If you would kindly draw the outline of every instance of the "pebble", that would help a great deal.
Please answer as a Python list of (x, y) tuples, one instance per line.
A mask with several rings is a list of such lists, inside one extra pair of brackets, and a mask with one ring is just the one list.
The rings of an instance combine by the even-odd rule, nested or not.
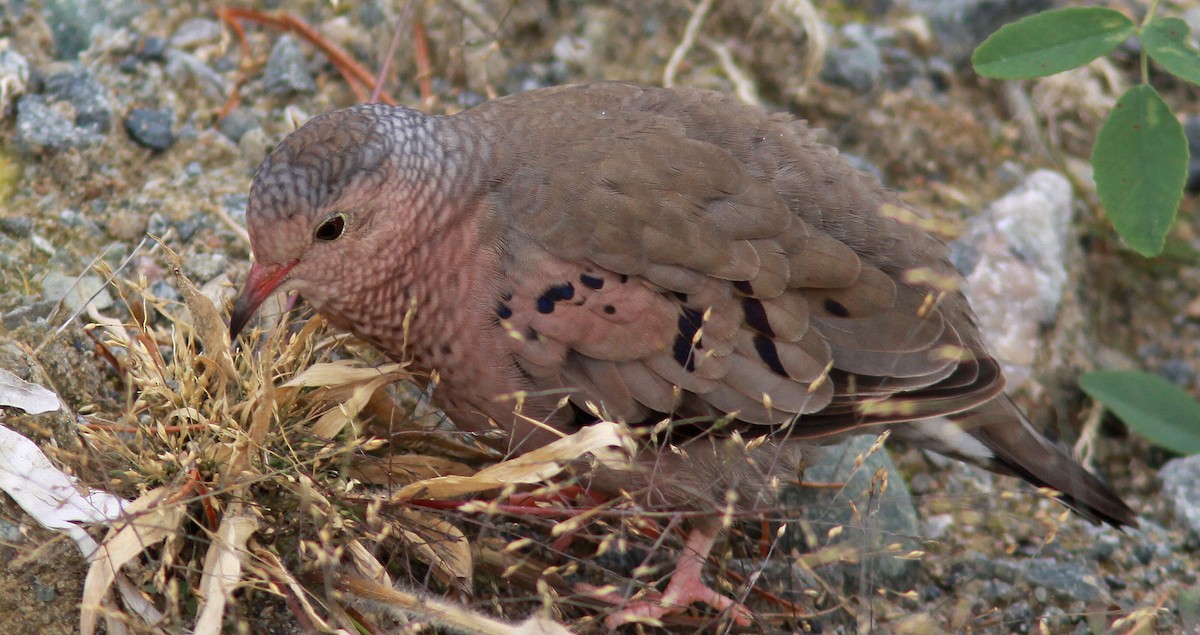
[(183, 49), (192, 48), (202, 44), (217, 42), (222, 37), (222, 30), (220, 24), (215, 20), (204, 18), (193, 18), (183, 22), (170, 37), (168, 42), (171, 47)]
[(1069, 229), (1073, 214), (1073, 195), (1070, 183), (1063, 175), (1047, 170), (1039, 170), (1030, 175), (1013, 190), (994, 202), (981, 214), (971, 220), (967, 229), (952, 251), (957, 266), (964, 269), (967, 282), (965, 292), (977, 314), (980, 327), (995, 356), (1004, 368), (1010, 391), (1029, 381), (1040, 338), (1040, 329), (1055, 319), (1068, 279), (1066, 265)]
[(883, 56), (875, 38), (875, 31), (861, 24), (851, 23), (841, 29), (841, 38), (845, 44), (840, 47), (830, 49), (826, 54), (825, 62), (821, 72), (821, 78), (829, 83), (846, 87), (860, 93), (870, 93), (880, 85), (884, 71)]
[[(921, 528), (909, 490), (886, 450), (882, 448), (864, 458), (862, 465), (855, 470), (856, 456), (865, 454), (877, 440), (876, 436), (864, 435), (822, 448), (812, 464), (806, 465), (803, 477), (805, 481), (817, 483), (844, 483), (843, 487), (832, 489), (800, 487), (786, 487), (780, 494), (781, 505), (788, 509), (800, 508), (802, 517), (815, 527), (823, 545), (851, 541), (872, 545), (866, 551), (877, 554), (866, 569), (876, 571), (886, 583), (901, 588), (911, 587), (917, 567), (916, 561), (896, 557), (922, 548), (917, 538)], [(780, 544), (784, 554), (793, 548), (804, 550), (801, 531), (789, 530)], [(881, 493), (872, 479), (880, 469), (887, 473), (887, 488)], [(864, 564), (847, 565), (842, 573), (851, 577), (862, 574)], [(843, 528), (840, 535), (827, 541), (824, 533), (835, 527)], [(856, 520), (856, 513), (863, 517)]]
[(82, 148), (102, 141), (103, 136), (76, 126), (68, 117), (58, 110), (51, 107), (42, 95), (26, 95), (18, 101), (17, 110), (15, 146), (26, 151), (51, 150), (64, 150), (70, 148)]
[(24, 56), (14, 50), (4, 49), (0, 51), (0, 83), (4, 88), (0, 93), (0, 116), (5, 116), (9, 114), (9, 109), (18, 97), (24, 94), (31, 78), (30, 64)]
[(1189, 150), (1189, 156), (1186, 186), (1186, 191), (1194, 195), (1200, 193), (1200, 116), (1193, 115), (1186, 118), (1184, 122), (1184, 130)]
[(191, 279), (199, 284), (203, 284), (215, 278), (226, 270), (229, 266), (228, 259), (223, 253), (197, 253), (184, 261), (184, 270)]
[(307, 67), (307, 61), (296, 39), (289, 35), (284, 35), (277, 40), (269, 56), (263, 72), (263, 82), (267, 93), (279, 96), (286, 96), (296, 93), (312, 93), (316, 91), (317, 86)]
[(1004, 25), (1029, 15), (1051, 8), (1055, 3), (1051, 0), (908, 0), (909, 10), (926, 18), (932, 27), (943, 55), (959, 69), (970, 69), (970, 56), (976, 47), (992, 33)]
[(1189, 531), (1193, 537), (1200, 538), (1200, 454), (1170, 460), (1159, 470), (1159, 477), (1162, 482), (1162, 491), (1179, 523)]
[(45, 81), (44, 94), (51, 101), (64, 101), (70, 104), (74, 111), (74, 125), (97, 134), (107, 133), (111, 126), (111, 110), (109, 106), (107, 92), (103, 85), (86, 69), (74, 69), (49, 76)]
[(1054, 559), (1044, 558), (1015, 560), (1002, 558), (992, 560), (994, 574), (1000, 579), (1023, 586), (1043, 587), (1049, 592), (1063, 598), (1091, 602), (1107, 599), (1109, 591), (1094, 567), (1078, 562), (1061, 562)]
[(10, 236), (17, 238), (27, 238), (31, 234), (34, 224), (32, 219), (27, 217), (0, 217), (0, 231)]
[(171, 111), (163, 109), (135, 108), (129, 112), (124, 121), (124, 127), (132, 139), (140, 145), (156, 151), (164, 151), (168, 149), (176, 142), (172, 132), (173, 118)]
[(246, 133), (260, 126), (258, 112), (248, 108), (235, 108), (219, 123), (220, 132), (235, 143), (239, 142)]
[(47, 274), (41, 282), (43, 300), (56, 302), (62, 299), (67, 310), (73, 313), (82, 310), (90, 300), (98, 309), (103, 310), (112, 306), (114, 300), (106, 287), (104, 280), (98, 276), (89, 275), (81, 277), (68, 275), (55, 271)]

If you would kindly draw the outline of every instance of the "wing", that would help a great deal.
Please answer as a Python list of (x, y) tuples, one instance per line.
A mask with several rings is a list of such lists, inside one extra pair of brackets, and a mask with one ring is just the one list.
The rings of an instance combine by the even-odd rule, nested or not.
[[(527, 135), (526, 125), (542, 128), (525, 155), (494, 158), (511, 166), (488, 205), (507, 216), (499, 317), (509, 332), (514, 359), (535, 389), (573, 389), (571, 400), (583, 410), (592, 404), (625, 421), (653, 423), (670, 416), (701, 432), (720, 419), (722, 430), (764, 435), (786, 429), (792, 437), (822, 437), (864, 426), (961, 412), (994, 397), (1004, 383), (995, 361), (983, 352), (973, 320), (940, 242), (888, 212), (901, 208), (874, 180), (854, 170), (801, 124), (787, 117), (766, 115), (729, 98), (706, 92), (646, 90), (612, 84), (559, 90), (573, 96), (575, 108), (559, 108), (553, 119), (525, 123), (508, 110), (509, 134)], [(520, 109), (521, 99), (495, 101), (493, 109)]]

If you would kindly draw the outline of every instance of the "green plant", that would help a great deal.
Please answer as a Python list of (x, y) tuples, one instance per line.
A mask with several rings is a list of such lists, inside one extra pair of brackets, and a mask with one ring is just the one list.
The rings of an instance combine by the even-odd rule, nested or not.
[[(1026, 79), (1050, 75), (1080, 66), (1108, 53), (1132, 36), (1139, 37), (1141, 82), (1122, 95), (1098, 133), (1091, 157), (1098, 197), (1115, 230), (1133, 250), (1146, 257), (1160, 255), (1176, 216), (1187, 176), (1188, 146), (1181, 124), (1149, 81), (1151, 58), (1169, 73), (1194, 84), (1200, 84), (1200, 52), (1190, 45), (1188, 25), (1176, 17), (1156, 17), (1160, 0), (1153, 0), (1141, 25), (1115, 10), (1101, 7), (1067, 8), (1039, 13), (1000, 28), (976, 49), (971, 59), (978, 74), (999, 79)], [(1105, 405), (1140, 435), (1159, 446), (1181, 454), (1200, 454), (1200, 405), (1182, 389), (1157, 376), (1139, 371), (1098, 371), (1081, 376), (1080, 386), (1094, 399)]]
[(1187, 176), (1188, 148), (1181, 124), (1149, 82), (1149, 58), (1183, 80), (1200, 84), (1200, 52), (1188, 45), (1188, 25), (1178, 18), (1155, 18), (1158, 1), (1154, 2), (1140, 26), (1116, 10), (1100, 7), (1066, 8), (1033, 15), (1001, 28), (978, 47), (971, 58), (977, 74), (1002, 79), (1027, 79), (1058, 73), (1087, 63), (1105, 54), (1135, 34), (1141, 41), (1141, 82), (1122, 95), (1100, 130), (1092, 154), (1094, 177), (1102, 206), (1119, 235), (1138, 253), (1149, 258), (1162, 252), (1167, 234), (1175, 218)]

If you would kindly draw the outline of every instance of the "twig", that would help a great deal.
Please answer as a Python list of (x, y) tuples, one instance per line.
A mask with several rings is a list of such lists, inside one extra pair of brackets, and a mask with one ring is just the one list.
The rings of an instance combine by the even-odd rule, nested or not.
[(762, 107), (762, 102), (756, 85), (749, 75), (737, 65), (732, 55), (729, 45), (706, 40), (704, 42), (705, 46), (714, 52), (724, 72), (733, 83), (737, 96), (745, 103)]
[(684, 59), (694, 46), (703, 22), (713, 5), (713, 0), (701, 0), (689, 19), (682, 39), (672, 53), (664, 69), (663, 80), (663, 86), (669, 88), (674, 86), (678, 69)]
[(1092, 405), (1087, 414), (1080, 435), (1073, 448), (1073, 452), (1081, 465), (1090, 470), (1094, 459), (1095, 444), (1104, 412), (1104, 406), (1096, 400)]

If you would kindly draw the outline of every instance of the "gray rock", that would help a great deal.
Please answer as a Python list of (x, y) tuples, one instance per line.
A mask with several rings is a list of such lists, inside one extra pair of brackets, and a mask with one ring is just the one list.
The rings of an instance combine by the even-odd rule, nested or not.
[(72, 60), (77, 58), (81, 52), (89, 48), (94, 31), (99, 27), (120, 27), (126, 25), (145, 9), (139, 0), (45, 0), (42, 4), (44, 19), (51, 29), (57, 58), (61, 60)]
[(30, 66), (26, 58), (16, 51), (4, 48), (0, 53), (0, 84), (4, 87), (0, 94), (0, 116), (8, 116), (10, 107), (17, 98), (24, 94), (31, 78)]
[(264, 70), (264, 85), (267, 92), (275, 95), (286, 96), (295, 93), (311, 93), (316, 91), (317, 86), (307, 67), (307, 61), (295, 38), (285, 34), (277, 40), (270, 54)]
[(260, 127), (259, 113), (248, 108), (234, 108), (219, 124), (220, 132), (236, 144), (249, 131)]
[(979, 318), (980, 327), (993, 352), (1004, 368), (1010, 390), (1019, 387), (1029, 379), (1038, 346), (1040, 327), (1055, 320), (1068, 277), (1065, 265), (1070, 223), (1073, 215), (1073, 195), (1070, 182), (1056, 171), (1040, 170), (1030, 175), (1015, 189), (991, 204), (983, 213), (971, 220), (966, 233), (958, 239), (952, 250), (956, 265), (967, 271), (965, 292)]
[(165, 74), (177, 83), (186, 83), (196, 79), (199, 84), (210, 97), (222, 97), (229, 94), (232, 88), (220, 74), (191, 54), (175, 49), (167, 49), (166, 56)]
[(1163, 484), (1163, 494), (1167, 497), (1176, 519), (1194, 536), (1200, 539), (1200, 454), (1170, 460), (1161, 468), (1159, 475)]
[(1186, 188), (1189, 193), (1194, 194), (1200, 193), (1200, 117), (1192, 115), (1186, 118), (1184, 122), (1184, 128), (1189, 150), (1188, 175), (1186, 183)]
[(31, 234), (33, 227), (33, 219), (28, 217), (0, 217), (0, 231), (10, 236), (18, 238), (27, 238)]
[(32, 297), (29, 302), (0, 315), (0, 323), (4, 330), (11, 331), (16, 329), (25, 324), (48, 318), (57, 304), (57, 301), (37, 301)]
[[(833, 489), (801, 487), (790, 487), (781, 492), (781, 503), (787, 508), (800, 508), (802, 518), (813, 527), (822, 546), (850, 542), (861, 544), (863, 554), (882, 554), (865, 558), (861, 563), (844, 565), (844, 572), (849, 579), (874, 570), (883, 581), (898, 588), (908, 588), (912, 583), (918, 562), (901, 557), (920, 548), (920, 525), (909, 491), (884, 448), (864, 457), (861, 467), (855, 468), (856, 457), (865, 454), (876, 441), (876, 436), (859, 436), (823, 449), (814, 464), (806, 466), (803, 477), (805, 482), (822, 483), (845, 483), (844, 487)], [(784, 554), (792, 549), (811, 550), (812, 546), (803, 544), (801, 528), (793, 527), (781, 539)], [(881, 494), (875, 476), (881, 470), (887, 474), (887, 488)], [(827, 542), (828, 531), (839, 528), (840, 534)]]
[(184, 268), (188, 276), (198, 284), (202, 284), (220, 275), (228, 266), (228, 260), (224, 254), (218, 253), (197, 253), (184, 261)]
[(222, 35), (222, 30), (220, 25), (216, 20), (200, 18), (195, 18), (183, 21), (169, 39), (169, 46), (184, 49), (218, 41)]
[(884, 71), (883, 57), (875, 37), (875, 32), (860, 24), (851, 23), (845, 26), (841, 33), (845, 45), (831, 49), (827, 52), (824, 66), (821, 72), (821, 78), (830, 83), (846, 87), (861, 93), (871, 92), (880, 84)]
[(86, 68), (68, 71), (54, 74), (46, 79), (44, 93), (48, 100), (68, 102), (74, 110), (74, 126), (99, 134), (107, 133), (111, 126), (111, 110), (109, 106), (107, 91)]
[(926, 17), (934, 31), (945, 57), (959, 68), (968, 68), (971, 53), (988, 36), (1005, 24), (1052, 7), (1052, 0), (909, 0), (907, 4), (912, 12)]
[(74, 276), (69, 276), (60, 272), (49, 272), (41, 282), (43, 300), (57, 302), (62, 299), (67, 310), (73, 313), (84, 308), (89, 301), (94, 302), (97, 308), (102, 310), (112, 306), (114, 300), (106, 287), (104, 280), (98, 276), (85, 276), (81, 278)]
[(0, 518), (0, 542), (12, 544), (23, 542), (23, 537), (19, 525)]
[(141, 108), (135, 108), (129, 112), (124, 121), (124, 126), (126, 131), (134, 141), (143, 146), (156, 151), (164, 151), (170, 148), (175, 142), (175, 138), (172, 132), (173, 114), (168, 110)]
[(63, 113), (51, 107), (41, 95), (26, 95), (20, 99), (17, 106), (16, 135), (16, 146), (26, 151), (35, 151), (43, 149), (61, 150), (86, 147), (102, 140), (103, 136), (75, 126), (72, 120)]
[(999, 579), (1012, 584), (1027, 586), (1040, 586), (1059, 597), (1087, 602), (1109, 601), (1109, 590), (1093, 565), (1079, 562), (1063, 562), (1048, 558), (1038, 558), (1025, 560), (1007, 559), (992, 559), (992, 573)]

